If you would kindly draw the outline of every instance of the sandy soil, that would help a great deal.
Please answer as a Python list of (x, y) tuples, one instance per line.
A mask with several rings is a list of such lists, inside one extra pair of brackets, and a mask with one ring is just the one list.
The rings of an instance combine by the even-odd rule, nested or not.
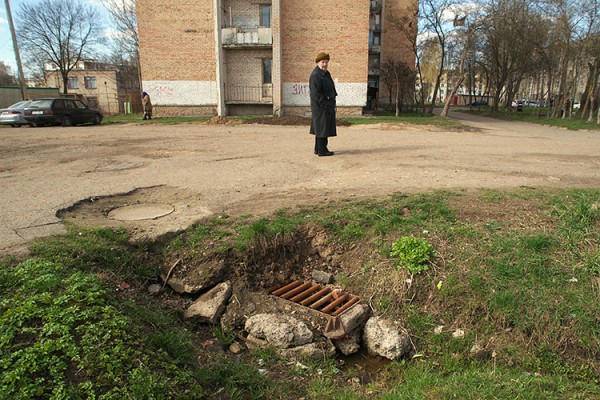
[[(361, 126), (340, 127), (336, 138), (330, 139), (330, 149), (336, 153), (334, 157), (318, 157), (313, 154), (313, 139), (305, 126), (234, 125), (181, 124), (177, 125), (144, 124), (33, 128), (0, 128), (0, 252), (14, 252), (23, 248), (31, 239), (64, 231), (63, 219), (96, 226), (126, 225), (138, 239), (154, 238), (165, 233), (184, 228), (204, 217), (221, 214), (267, 213), (279, 208), (351, 197), (388, 195), (393, 193), (453, 189), (532, 187), (600, 187), (600, 131), (575, 131), (488, 119), (455, 113), (454, 118), (464, 119), (469, 128), (461, 131), (446, 131), (436, 128), (385, 124)], [(127, 205), (161, 205), (174, 210), (162, 217), (129, 221), (112, 219), (110, 212)]]

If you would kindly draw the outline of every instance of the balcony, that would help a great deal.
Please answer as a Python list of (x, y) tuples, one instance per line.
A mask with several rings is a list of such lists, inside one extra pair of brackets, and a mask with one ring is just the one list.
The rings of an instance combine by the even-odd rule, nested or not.
[(382, 9), (382, 0), (371, 0), (371, 10), (374, 11), (378, 11)]
[(246, 85), (230, 85), (224, 84), (225, 102), (227, 104), (273, 104), (272, 84)]
[(223, 47), (249, 47), (272, 48), (272, 29), (264, 27), (245, 27), (238, 26), (232, 27), (222, 28), (222, 43)]

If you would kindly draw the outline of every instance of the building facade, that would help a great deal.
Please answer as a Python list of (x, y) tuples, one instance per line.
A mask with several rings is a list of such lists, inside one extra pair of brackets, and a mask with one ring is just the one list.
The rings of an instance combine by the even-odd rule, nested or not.
[[(123, 68), (113, 64), (102, 63), (92, 60), (81, 60), (68, 75), (67, 90), (69, 94), (73, 94), (79, 97), (91, 107), (99, 109), (105, 115), (136, 112), (141, 112), (141, 93), (139, 89), (139, 81), (136, 74), (131, 74)], [(58, 87), (63, 95), (63, 85), (61, 73), (53, 64), (46, 64), (45, 69), (46, 85)]]
[(169, 2), (158, 0), (136, 0), (143, 87), (151, 96), (157, 115), (245, 115), (249, 114), (306, 115), (310, 109), (310, 103), (308, 79), (313, 68), (315, 55), (322, 51), (329, 53), (331, 57), (329, 69), (336, 84), (338, 115), (360, 115), (367, 103), (368, 85), (379, 87), (380, 66), (388, 58), (400, 58), (414, 64), (414, 57), (401, 34), (385, 26), (386, 13), (405, 13), (417, 3), (413, 0), (341, 0), (333, 2), (310, 0), (296, 1), (284, 0), (176, 0)]

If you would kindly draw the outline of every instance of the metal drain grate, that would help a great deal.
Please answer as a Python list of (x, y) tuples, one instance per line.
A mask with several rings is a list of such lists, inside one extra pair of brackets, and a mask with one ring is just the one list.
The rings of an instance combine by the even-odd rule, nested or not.
[(338, 316), (360, 300), (358, 296), (344, 293), (340, 290), (323, 287), (315, 283), (306, 281), (297, 281), (286, 284), (281, 284), (269, 289), (268, 293), (275, 296), (332, 316)]

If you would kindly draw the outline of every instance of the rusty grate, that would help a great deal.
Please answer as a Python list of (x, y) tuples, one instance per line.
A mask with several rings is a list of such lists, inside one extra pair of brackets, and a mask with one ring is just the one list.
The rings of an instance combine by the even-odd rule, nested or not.
[(297, 281), (286, 284), (280, 284), (268, 290), (268, 293), (272, 295), (332, 316), (338, 316), (360, 300), (360, 297), (350, 294), (344, 293), (340, 290), (327, 287), (323, 287), (315, 283), (306, 281)]

